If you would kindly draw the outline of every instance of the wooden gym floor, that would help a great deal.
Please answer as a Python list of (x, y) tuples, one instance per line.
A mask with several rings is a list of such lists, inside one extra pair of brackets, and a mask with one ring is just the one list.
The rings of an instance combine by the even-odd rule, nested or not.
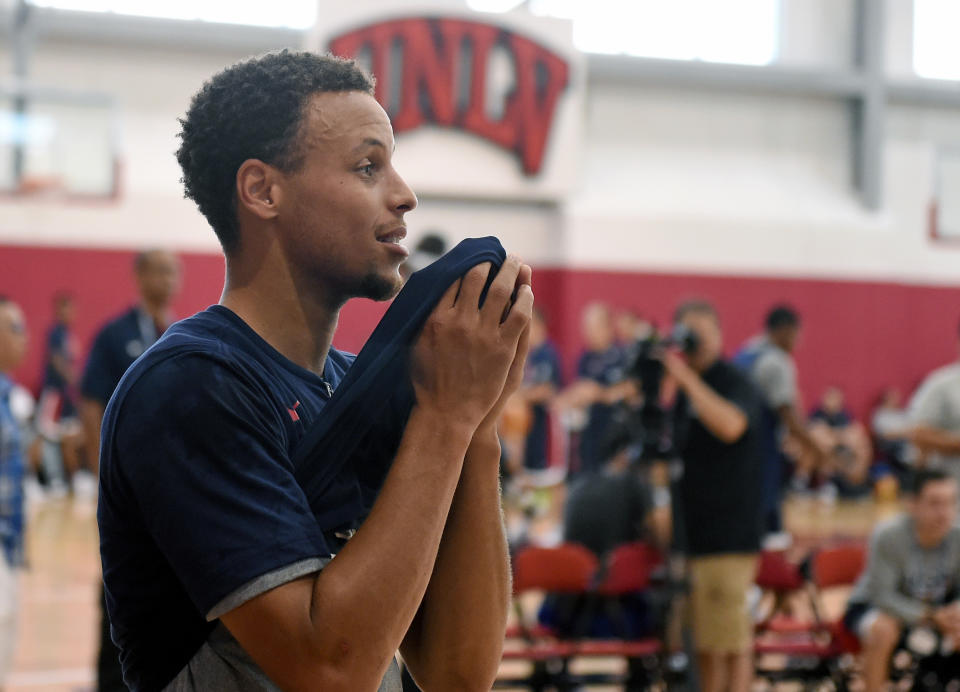
[[(22, 577), (18, 637), (13, 666), (5, 688), (6, 692), (76, 692), (93, 689), (98, 632), (99, 563), (94, 499), (61, 498), (32, 503), (29, 512), (28, 541), (29, 568)], [(871, 501), (825, 505), (813, 499), (790, 500), (786, 509), (786, 524), (798, 538), (799, 549), (836, 537), (858, 538), (867, 536), (876, 521), (897, 511), (897, 505), (879, 505)]]

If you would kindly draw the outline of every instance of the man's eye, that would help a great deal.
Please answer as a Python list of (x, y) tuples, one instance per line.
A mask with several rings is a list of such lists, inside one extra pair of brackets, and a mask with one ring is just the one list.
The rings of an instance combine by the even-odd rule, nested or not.
[(359, 167), (358, 170), (365, 175), (372, 175), (375, 167), (373, 163), (369, 163)]

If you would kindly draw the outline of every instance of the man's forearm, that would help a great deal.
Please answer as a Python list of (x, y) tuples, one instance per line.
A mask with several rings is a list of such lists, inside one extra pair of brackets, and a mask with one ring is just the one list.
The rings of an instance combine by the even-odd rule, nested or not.
[(930, 451), (945, 454), (960, 454), (960, 435), (927, 425), (919, 425), (909, 433), (909, 440), (923, 451)]
[[(245, 617), (244, 610), (251, 607), (279, 613), (306, 603), (304, 617), (294, 619), (298, 627), (275, 633), (269, 641), (259, 643), (257, 663), (286, 689), (375, 689), (415, 617), (429, 582), (466, 451), (473, 432), (447, 423), (441, 413), (413, 408), (398, 453), (370, 515), (350, 541), (319, 574), (298, 580), (257, 598), (223, 616), (223, 622), (240, 643), (258, 640), (262, 619)], [(272, 662), (291, 659), (310, 662), (309, 666), (288, 670), (275, 669)]]
[(88, 452), (88, 458), (94, 474), (98, 474), (99, 464), (99, 453), (101, 426), (105, 408), (103, 404), (98, 401), (83, 396), (81, 400), (79, 410)]
[(725, 399), (716, 392), (700, 378), (692, 376), (680, 383), (690, 400), (701, 422), (712, 434), (725, 443), (730, 444), (739, 439), (747, 429), (748, 421), (744, 412), (734, 404)]
[(478, 433), (469, 448), (441, 542), (433, 574), (417, 619), (402, 649), (412, 673), (425, 692), (437, 690), (488, 690), (495, 678), (501, 654), (510, 594), (509, 556), (501, 516), (498, 467), (500, 448), (493, 430)]

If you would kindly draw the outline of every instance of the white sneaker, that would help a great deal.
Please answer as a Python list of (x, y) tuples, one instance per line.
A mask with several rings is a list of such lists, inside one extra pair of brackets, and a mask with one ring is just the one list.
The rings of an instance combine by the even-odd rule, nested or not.
[(84, 470), (79, 470), (74, 475), (72, 481), (74, 496), (78, 499), (86, 500), (95, 499), (98, 491), (97, 480), (91, 472)]
[(775, 552), (785, 551), (790, 548), (793, 542), (791, 534), (785, 531), (767, 533), (762, 540), (762, 549)]
[(836, 503), (838, 495), (838, 490), (836, 485), (831, 482), (826, 482), (817, 490), (817, 498), (821, 503), (832, 506)]

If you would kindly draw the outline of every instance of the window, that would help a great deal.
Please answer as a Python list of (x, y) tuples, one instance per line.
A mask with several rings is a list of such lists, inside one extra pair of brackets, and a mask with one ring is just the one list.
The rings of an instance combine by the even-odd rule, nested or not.
[(63, 10), (111, 13), (136, 16), (186, 20), (198, 20), (212, 22), (299, 29), (308, 29), (314, 25), (317, 15), (317, 3), (306, 0), (271, 0), (267, 2), (226, 2), (219, 0), (29, 0), (32, 5)]
[(913, 64), (915, 72), (921, 77), (939, 79), (960, 80), (960, 43), (956, 38), (956, 29), (960, 20), (960, 3), (955, 0), (914, 0)]
[[(760, 65), (771, 63), (776, 58), (779, 32), (779, 0), (632, 0), (628, 3), (621, 0), (527, 0), (526, 6), (532, 14), (572, 19), (575, 45), (584, 52), (632, 55), (657, 58)], [(521, 4), (510, 0), (467, 0), (472, 8), (485, 11), (507, 11)]]

